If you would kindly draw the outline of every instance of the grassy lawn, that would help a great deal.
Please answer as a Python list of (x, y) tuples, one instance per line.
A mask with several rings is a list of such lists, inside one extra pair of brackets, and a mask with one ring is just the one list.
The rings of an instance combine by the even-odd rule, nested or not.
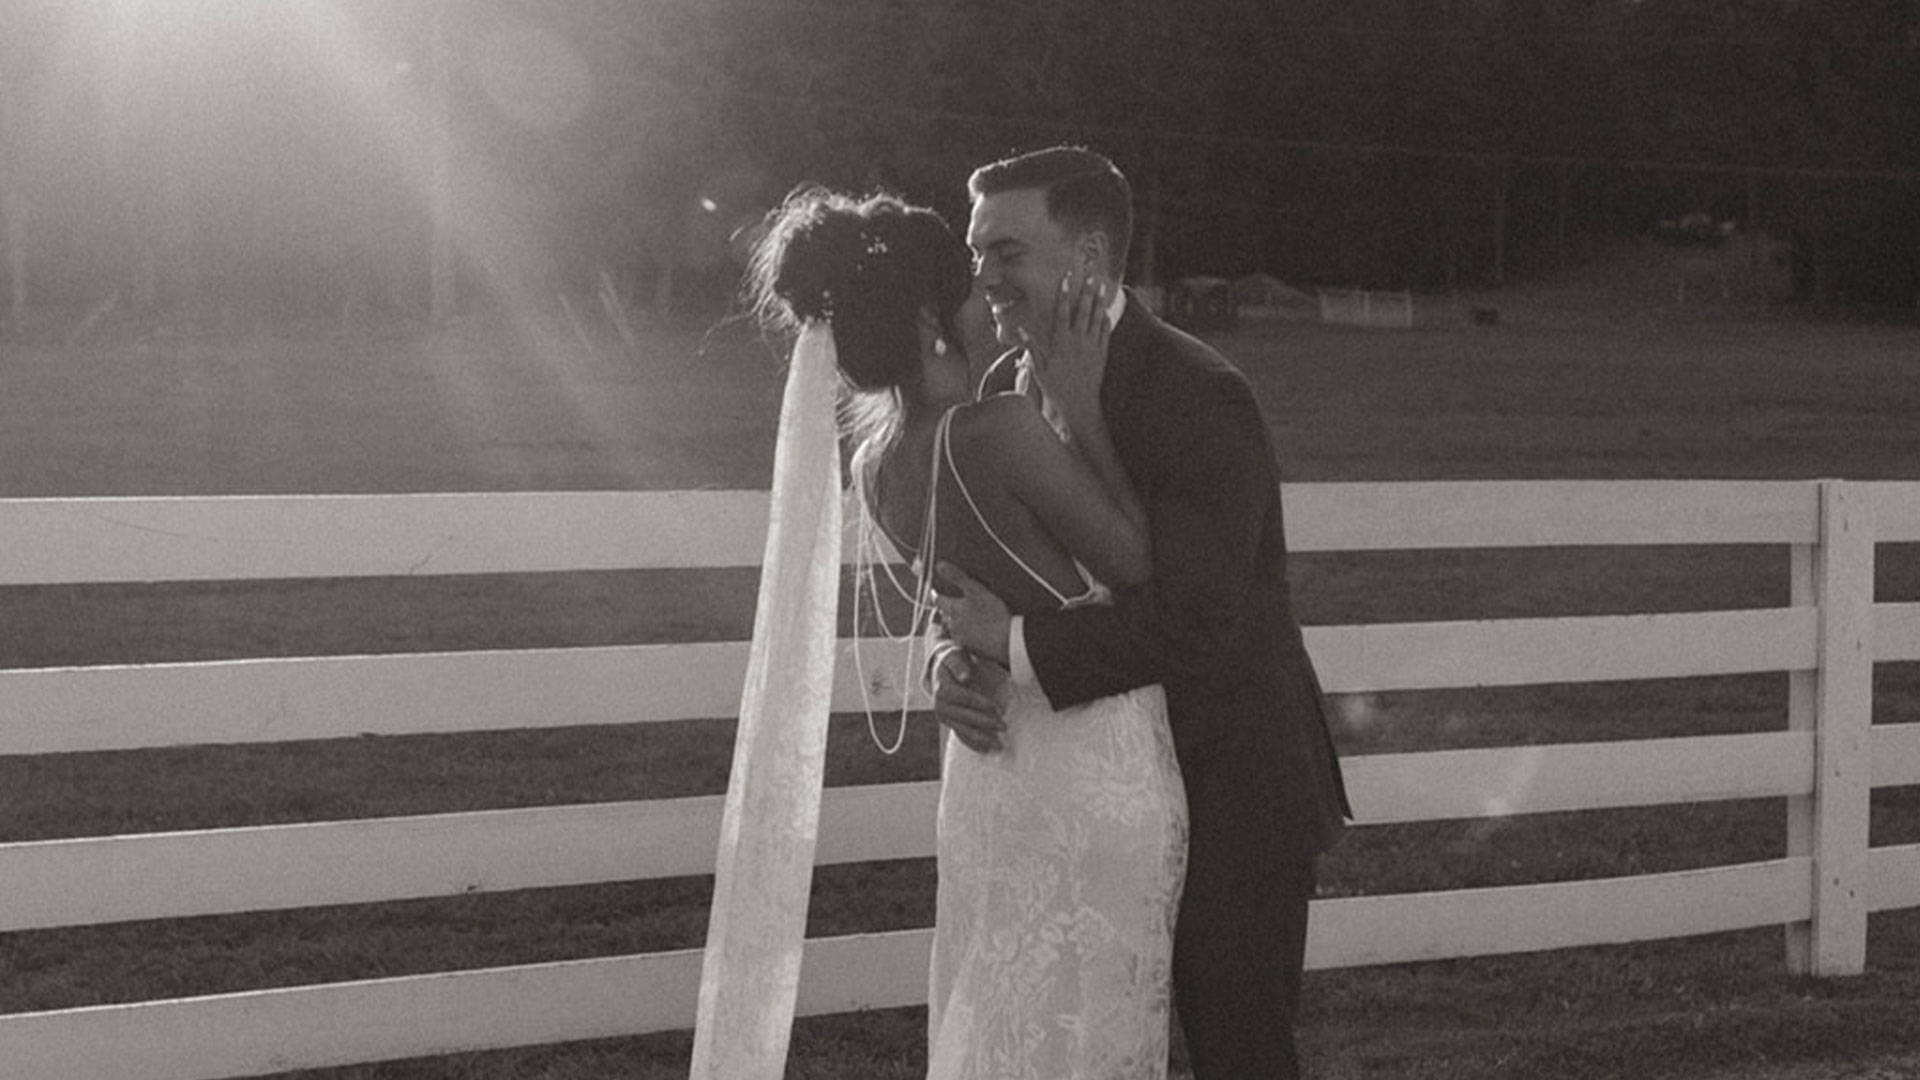
[[(471, 327), (435, 338), (121, 339), (75, 348), (12, 346), (0, 361), (0, 496), (765, 486), (779, 366), (745, 331), (661, 332), (643, 358), (585, 351), (538, 333), (485, 333)], [(1413, 332), (1364, 331), (1299, 323), (1249, 327), (1217, 339), (1257, 383), (1290, 480), (1920, 477), (1920, 331), (1898, 327), (1593, 311), (1509, 295), (1498, 327), (1445, 318)], [(1310, 974), (1303, 1034), (1315, 1075), (1330, 1077), (1831, 1077), (1920, 1056), (1920, 910), (1874, 916), (1865, 977), (1827, 982), (1788, 977), (1779, 930), (1640, 945)], [(724, 789), (730, 721), (0, 759), (0, 841), (699, 794)], [(391, 580), (0, 588), (0, 667), (745, 638), (752, 619), (753, 574), (662, 571)], [(688, 879), (0, 935), (0, 1011), (9, 1012), (700, 945), (710, 881)], [(1783, 550), (1676, 548), (1298, 556), (1292, 574), (1308, 624), (1771, 606), (1786, 602)], [(1785, 807), (1764, 801), (1357, 828), (1322, 868), (1327, 895), (1355, 895), (1628, 874), (1775, 857), (1785, 850)], [(1786, 723), (1784, 675), (1352, 696), (1339, 699), (1341, 748), (1347, 753), (1779, 730)], [(321, 1078), (684, 1076), (690, 1036), (677, 1034), (306, 1073)], [(918, 1077), (923, 1059), (922, 1009), (801, 1021), (791, 1076)], [(930, 860), (822, 869), (809, 922), (813, 935), (921, 926), (932, 920)], [(851, 785), (933, 777), (936, 738), (919, 717), (900, 756), (883, 758), (867, 740), (864, 717), (835, 720), (828, 782)], [(1920, 722), (1920, 665), (1885, 665), (1877, 674), (1876, 723)], [(1920, 789), (1875, 795), (1873, 843), (1920, 843)], [(1883, 547), (1879, 598), (1920, 600), (1920, 553)]]

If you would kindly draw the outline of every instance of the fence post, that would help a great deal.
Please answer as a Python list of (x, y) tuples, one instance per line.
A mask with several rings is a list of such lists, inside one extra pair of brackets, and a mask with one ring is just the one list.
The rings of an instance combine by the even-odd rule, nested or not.
[[(1817, 668), (1789, 672), (1787, 719), (1789, 731), (1816, 732), (1819, 684)], [(1791, 545), (1789, 554), (1790, 606), (1809, 607), (1819, 604), (1816, 555), (1822, 550), (1817, 543)], [(1814, 853), (1813, 833), (1814, 797), (1810, 795), (1788, 797), (1786, 855), (1812, 857)], [(1810, 922), (1793, 922), (1785, 926), (1786, 961), (1789, 971), (1796, 975), (1810, 975), (1813, 970), (1812, 934)], [(1813, 495), (1818, 506), (1821, 488), (1813, 484)]]
[(1790, 808), (1789, 853), (1812, 855), (1812, 923), (1789, 931), (1788, 962), (1797, 973), (1828, 977), (1864, 972), (1866, 944), (1866, 884), (1870, 782), (1866, 751), (1871, 720), (1873, 653), (1871, 640), (1875, 550), (1871, 499), (1865, 487), (1840, 481), (1821, 481), (1819, 542), (1809, 561), (1795, 551), (1795, 593), (1811, 591), (1819, 607), (1817, 668), (1810, 678), (1797, 678), (1791, 689), (1790, 724), (1804, 723), (1810, 706), (1815, 737), (1815, 788), (1811, 797)]

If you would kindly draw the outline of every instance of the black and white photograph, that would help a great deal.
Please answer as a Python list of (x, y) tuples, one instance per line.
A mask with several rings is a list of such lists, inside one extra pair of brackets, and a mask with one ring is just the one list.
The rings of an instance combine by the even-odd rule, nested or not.
[(0, 1080), (1920, 1080), (1920, 0), (0, 0)]

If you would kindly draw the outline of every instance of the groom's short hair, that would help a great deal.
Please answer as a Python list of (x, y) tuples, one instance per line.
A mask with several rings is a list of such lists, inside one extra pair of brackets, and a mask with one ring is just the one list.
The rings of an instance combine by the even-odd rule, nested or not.
[(1112, 254), (1112, 269), (1117, 276), (1124, 276), (1133, 223), (1132, 190), (1125, 176), (1108, 157), (1084, 147), (1056, 146), (1011, 157), (979, 167), (969, 176), (968, 189), (972, 199), (1017, 190), (1041, 190), (1049, 217), (1078, 236), (1097, 230), (1108, 235)]

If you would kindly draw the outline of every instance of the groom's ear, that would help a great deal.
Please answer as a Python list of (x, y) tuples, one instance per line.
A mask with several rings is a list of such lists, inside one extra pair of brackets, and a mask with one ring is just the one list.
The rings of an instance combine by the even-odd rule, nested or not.
[(1077, 245), (1077, 252), (1080, 268), (1084, 272), (1104, 275), (1109, 270), (1112, 247), (1110, 239), (1103, 230), (1093, 229), (1082, 234)]

